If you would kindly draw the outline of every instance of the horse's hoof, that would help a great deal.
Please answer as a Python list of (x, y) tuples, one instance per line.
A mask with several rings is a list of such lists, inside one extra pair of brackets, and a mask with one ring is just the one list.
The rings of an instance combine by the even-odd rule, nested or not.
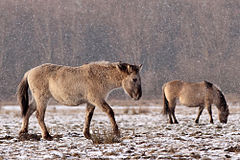
[(54, 139), (53, 138), (52, 136), (48, 134), (48, 135), (43, 136), (43, 139), (50, 141)]
[(91, 139), (92, 138), (90, 134), (88, 133), (84, 133), (84, 137), (87, 139)]
[(118, 130), (119, 131), (115, 131), (114, 133), (119, 139), (120, 137), (120, 131)]
[(27, 130), (22, 130), (20, 131), (19, 132), (19, 136), (25, 135), (29, 133), (28, 132)]

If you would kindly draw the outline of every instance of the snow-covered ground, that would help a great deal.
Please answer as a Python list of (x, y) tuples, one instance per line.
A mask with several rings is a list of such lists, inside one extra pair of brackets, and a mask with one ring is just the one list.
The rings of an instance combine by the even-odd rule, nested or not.
[[(230, 114), (227, 125), (219, 123), (217, 115), (217, 110), (213, 106), (213, 112), (214, 124), (209, 124), (209, 118), (206, 110), (202, 113), (199, 124), (194, 123), (198, 109), (196, 108), (189, 108), (182, 106), (177, 106), (176, 110), (176, 114), (179, 124), (172, 125), (167, 123), (166, 117), (161, 115), (161, 106), (121, 107), (114, 106), (115, 117), (121, 132), (121, 138), (118, 143), (108, 144), (95, 144), (90, 140), (85, 139), (82, 132), (84, 124), (85, 108), (81, 107), (49, 106), (46, 113), (45, 120), (46, 124), (49, 129), (51, 135), (55, 137), (53, 141), (47, 141), (36, 137), (29, 140), (25, 140), (19, 139), (18, 134), (21, 124), (20, 110), (18, 106), (5, 106), (0, 109), (0, 159), (84, 159), (97, 158), (124, 159), (240, 159), (240, 106), (230, 106)], [(111, 132), (111, 127), (108, 118), (105, 114), (96, 109), (91, 125), (91, 129), (96, 133), (100, 134)], [(41, 136), (40, 129), (34, 114), (30, 119), (29, 134)]]

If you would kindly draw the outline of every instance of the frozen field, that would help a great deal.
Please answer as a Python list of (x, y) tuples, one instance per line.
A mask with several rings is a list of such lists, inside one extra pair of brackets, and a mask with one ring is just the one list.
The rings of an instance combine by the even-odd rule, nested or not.
[[(217, 110), (213, 106), (213, 112), (214, 124), (209, 124), (209, 117), (205, 109), (201, 117), (199, 125), (194, 123), (198, 109), (196, 108), (189, 108), (181, 106), (177, 106), (176, 111), (176, 115), (179, 121), (178, 125), (171, 125), (166, 123), (166, 118), (160, 114), (162, 106), (122, 107), (113, 107), (115, 113), (115, 117), (121, 132), (121, 137), (116, 143), (108, 144), (95, 144), (90, 140), (85, 139), (82, 132), (84, 123), (85, 107), (77, 107), (49, 106), (45, 117), (45, 121), (51, 135), (55, 137), (53, 141), (48, 141), (40, 139), (40, 130), (34, 113), (30, 120), (29, 133), (29, 139), (19, 139), (18, 134), (21, 124), (20, 110), (18, 106), (6, 106), (1, 108), (0, 113), (0, 159), (94, 159), (186, 159), (240, 159), (240, 106), (230, 106), (230, 114), (227, 125), (219, 123), (217, 115)], [(104, 134), (111, 132), (111, 127), (107, 116), (98, 110), (96, 110), (91, 124), (91, 128), (95, 137), (100, 137), (105, 138), (109, 136)]]

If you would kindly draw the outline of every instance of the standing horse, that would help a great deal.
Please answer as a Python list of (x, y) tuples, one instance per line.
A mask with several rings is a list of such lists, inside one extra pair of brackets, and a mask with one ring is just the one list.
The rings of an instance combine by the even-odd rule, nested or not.
[(176, 100), (178, 99), (180, 103), (181, 104), (190, 107), (199, 107), (199, 110), (198, 115), (194, 123), (198, 123), (203, 110), (206, 107), (208, 111), (210, 119), (210, 123), (213, 123), (212, 113), (211, 106), (212, 104), (216, 105), (217, 108), (219, 113), (219, 119), (221, 123), (227, 123), (227, 119), (229, 114), (229, 109), (223, 94), (222, 93), (216, 86), (211, 83), (206, 81), (194, 83), (185, 82), (177, 80), (169, 82), (168, 82), (163, 85), (162, 90), (164, 107), (163, 110), (163, 114), (167, 115), (168, 113), (169, 117), (169, 121), (171, 124), (173, 123), (172, 116), (174, 120), (174, 123), (178, 123), (178, 122), (175, 116), (175, 112)]
[[(88, 139), (92, 138), (89, 131), (90, 124), (95, 107), (99, 107), (104, 112), (108, 115), (115, 135), (119, 136), (120, 134), (119, 130), (114, 117), (114, 113), (112, 109), (105, 100), (105, 99), (111, 90), (122, 87), (127, 94), (135, 100), (139, 100), (142, 95), (141, 82), (139, 71), (142, 69), (142, 65), (138, 66), (120, 62), (114, 63), (104, 62), (95, 62), (77, 67), (64, 66), (52, 64), (44, 64), (36, 67), (26, 72), (18, 87), (17, 95), (21, 108), (23, 119), (21, 129), (19, 133), (20, 135), (28, 132), (28, 128), (29, 118), (35, 110), (36, 112), (36, 116), (42, 132), (42, 138), (49, 140), (52, 139), (47, 129), (44, 121), (44, 117), (48, 101), (51, 97), (61, 104), (65, 105), (76, 106), (85, 103), (87, 104), (86, 110), (84, 130), (84, 136)], [(33, 98), (29, 105), (28, 88), (30, 89)]]

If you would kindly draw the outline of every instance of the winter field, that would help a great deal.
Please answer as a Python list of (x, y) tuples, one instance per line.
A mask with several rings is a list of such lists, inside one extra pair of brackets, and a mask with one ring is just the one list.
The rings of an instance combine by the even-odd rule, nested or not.
[(166, 117), (161, 114), (162, 106), (149, 106), (123, 107), (113, 106), (115, 117), (121, 132), (121, 139), (116, 139), (111, 134), (111, 128), (108, 117), (103, 113), (97, 109), (93, 117), (91, 125), (91, 132), (93, 132), (93, 140), (88, 140), (84, 137), (82, 132), (84, 124), (85, 106), (76, 107), (54, 106), (48, 106), (45, 118), (46, 125), (49, 128), (50, 134), (55, 137), (53, 141), (47, 141), (40, 138), (40, 129), (36, 119), (35, 114), (30, 118), (29, 137), (19, 138), (18, 134), (21, 124), (20, 110), (19, 106), (4, 106), (0, 108), (0, 159), (184, 159), (240, 159), (240, 105), (230, 105), (230, 114), (227, 125), (219, 123), (217, 115), (217, 109), (213, 106), (213, 112), (214, 124), (209, 124), (209, 118), (206, 109), (202, 114), (199, 125), (194, 123), (198, 109), (196, 108), (189, 108), (182, 106), (177, 106), (176, 110), (176, 114), (179, 124), (169, 125), (166, 121)]

